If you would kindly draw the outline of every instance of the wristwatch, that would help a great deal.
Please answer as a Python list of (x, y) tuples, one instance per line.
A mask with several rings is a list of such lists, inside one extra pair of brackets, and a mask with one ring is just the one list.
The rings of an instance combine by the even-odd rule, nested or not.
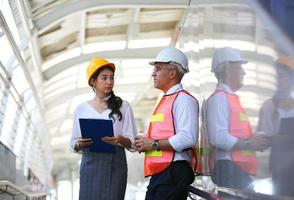
[(246, 150), (250, 149), (251, 145), (251, 141), (247, 139), (242, 139), (242, 143), (240, 144), (242, 144), (241, 149), (245, 149)]
[(159, 151), (160, 149), (160, 145), (159, 140), (155, 140), (150, 144), (152, 145), (152, 149), (155, 150)]
[(249, 149), (251, 148), (251, 141), (247, 139), (245, 141), (246, 148)]

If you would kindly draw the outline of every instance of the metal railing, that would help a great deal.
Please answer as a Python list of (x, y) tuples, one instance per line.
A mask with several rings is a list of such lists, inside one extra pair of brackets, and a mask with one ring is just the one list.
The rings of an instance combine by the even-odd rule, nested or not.
[(209, 200), (217, 200), (221, 199), (224, 200), (228, 199), (241, 200), (273, 200), (290, 199), (294, 199), (294, 198), (288, 197), (284, 197), (259, 193), (253, 192), (249, 192), (237, 190), (231, 188), (219, 187), (216, 186), (215, 191), (212, 193), (217, 193), (215, 194), (209, 193), (206, 191), (197, 188), (190, 185), (186, 188), (189, 193), (190, 200), (196, 200), (190, 194), (193, 194), (204, 199)]
[[(207, 200), (214, 200), (213, 196), (209, 193), (205, 191), (199, 189), (190, 185), (191, 186), (187, 186), (187, 188), (186, 188), (189, 194), (190, 193), (191, 193), (197, 196)], [(192, 200), (194, 200), (194, 198), (189, 195), (189, 198)]]
[(19, 196), (25, 197), (26, 200), (45, 200), (47, 195), (47, 193), (45, 192), (39, 192), (35, 193), (28, 192), (22, 189), (16, 185), (10, 182), (10, 181), (9, 181), (4, 180), (0, 181), (0, 195), (2, 194), (6, 194), (10, 196), (14, 200), (16, 196), (17, 197), (21, 197)]

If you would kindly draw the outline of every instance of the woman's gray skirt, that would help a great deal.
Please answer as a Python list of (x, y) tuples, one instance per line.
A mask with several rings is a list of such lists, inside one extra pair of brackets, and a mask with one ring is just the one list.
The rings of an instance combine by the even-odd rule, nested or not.
[(94, 153), (84, 150), (81, 163), (80, 170), (80, 185), (79, 200), (122, 200), (124, 199), (127, 181), (127, 165), (126, 156), (124, 148), (115, 145), (116, 153), (112, 154), (108, 153)]

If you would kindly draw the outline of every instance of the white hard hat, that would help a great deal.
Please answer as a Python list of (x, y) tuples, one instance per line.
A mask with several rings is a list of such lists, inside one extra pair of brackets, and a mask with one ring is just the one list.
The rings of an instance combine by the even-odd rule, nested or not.
[[(178, 67), (179, 71), (185, 73), (189, 72), (188, 64), (188, 60), (186, 56), (183, 52), (176, 48), (172, 47), (167, 47), (165, 48), (159, 52), (155, 60), (148, 63), (151, 65), (153, 65), (158, 62), (164, 63), (168, 63), (171, 62), (179, 64), (180, 65), (175, 65)], [(180, 68), (182, 69), (179, 69)]]
[(223, 48), (217, 49), (214, 53), (212, 60), (212, 65), (211, 72), (215, 72), (218, 71), (218, 67), (222, 64), (226, 62), (242, 62), (240, 63), (245, 64), (249, 61), (247, 61), (241, 58), (241, 56), (239, 50), (231, 48), (232, 47), (225, 47)]

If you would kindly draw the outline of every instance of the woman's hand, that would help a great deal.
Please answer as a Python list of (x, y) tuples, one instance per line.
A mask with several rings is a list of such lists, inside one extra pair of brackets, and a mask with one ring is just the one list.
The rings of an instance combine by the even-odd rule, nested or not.
[(114, 145), (118, 145), (120, 143), (119, 138), (118, 136), (111, 137), (107, 136), (100, 139), (102, 140), (102, 141), (106, 143)]
[(120, 135), (117, 135), (113, 137), (107, 137), (109, 136), (104, 137), (101, 139), (102, 141), (107, 143), (109, 144), (116, 145), (120, 145), (127, 148), (131, 148), (131, 141), (130, 139), (123, 136), (119, 134)]
[(74, 149), (77, 151), (79, 151), (87, 147), (88, 147), (93, 144), (93, 140), (92, 142), (91, 138), (78, 138), (77, 143), (76, 141)]

